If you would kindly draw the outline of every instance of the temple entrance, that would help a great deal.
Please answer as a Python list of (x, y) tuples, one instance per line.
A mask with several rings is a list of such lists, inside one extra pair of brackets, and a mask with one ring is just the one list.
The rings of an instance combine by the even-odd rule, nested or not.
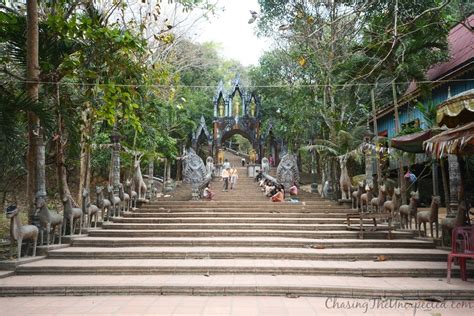
[(260, 99), (252, 92), (246, 91), (241, 85), (239, 76), (233, 82), (230, 92), (224, 91), (222, 80), (219, 85), (213, 100), (214, 108), (213, 135), (213, 154), (219, 164), (219, 158), (223, 156), (220, 153), (224, 146), (226, 141), (231, 140), (234, 135), (239, 135), (247, 139), (251, 146), (249, 154), (254, 153), (256, 163), (259, 157), (260, 141), (259, 137), (261, 121), (260, 108)]
[[(240, 139), (240, 143), (245, 145), (241, 153), (248, 155), (247, 160), (251, 163), (260, 163), (264, 156), (272, 156), (273, 163), (277, 164), (279, 160), (279, 153), (281, 146), (278, 140), (273, 137), (271, 123), (262, 134), (261, 127), (261, 108), (260, 99), (254, 92), (246, 90), (241, 84), (239, 76), (233, 81), (230, 91), (224, 90), (224, 86), (222, 80), (218, 86), (213, 101), (213, 112), (212, 133), (209, 132), (204, 117), (201, 117), (200, 123), (196, 131), (192, 136), (192, 146), (197, 153), (205, 154), (203, 150), (207, 142), (207, 153), (214, 158), (215, 163), (220, 164), (224, 158), (223, 153), (224, 148), (235, 146), (237, 140)], [(249, 141), (243, 143), (243, 138)]]

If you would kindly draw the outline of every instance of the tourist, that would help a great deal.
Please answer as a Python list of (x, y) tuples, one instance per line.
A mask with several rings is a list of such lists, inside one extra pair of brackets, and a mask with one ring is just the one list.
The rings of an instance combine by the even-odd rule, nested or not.
[(236, 188), (236, 184), (238, 177), (238, 172), (236, 168), (234, 167), (233, 166), (230, 170), (230, 188), (231, 190)]
[(203, 197), (208, 200), (213, 200), (213, 199), (215, 195), (215, 193), (211, 191), (211, 185), (209, 182), (208, 184), (204, 190), (203, 193)]
[(226, 192), (228, 189), (230, 173), (230, 165), (229, 168), (227, 168), (223, 169), (221, 176), (224, 183), (223, 184), (223, 190), (221, 191)]
[(265, 191), (264, 192), (267, 197), (270, 197), (277, 193), (277, 188), (275, 184), (273, 182), (269, 181), (265, 187)]
[(284, 200), (284, 188), (281, 184), (276, 190), (276, 193), (271, 196), (271, 201), (274, 202), (283, 202)]
[(246, 162), (245, 158), (242, 157), (241, 161), (242, 167), (244, 167), (246, 163)]
[(298, 188), (295, 181), (294, 183), (293, 181), (293, 185), (291, 186), (289, 190), (290, 196), (297, 196), (298, 194)]
[(262, 170), (258, 170), (257, 177), (256, 175), (255, 181), (258, 182), (262, 179), (263, 179), (263, 172)]
[(223, 164), (223, 168), (224, 170), (226, 169), (230, 169), (231, 166), (229, 161), (227, 160), (229, 159), (225, 159)]
[(273, 162), (274, 164), (273, 157), (270, 155), (268, 159), (269, 160), (269, 164), (272, 168), (273, 166)]

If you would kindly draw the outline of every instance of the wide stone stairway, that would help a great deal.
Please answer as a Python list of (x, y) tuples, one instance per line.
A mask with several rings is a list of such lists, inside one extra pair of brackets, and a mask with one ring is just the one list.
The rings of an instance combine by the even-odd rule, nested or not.
[[(200, 295), (262, 295), (366, 297), (423, 298), (432, 297), (474, 299), (474, 282), (461, 282), (456, 273), (451, 285), (446, 283), (446, 251), (437, 249), (433, 242), (415, 239), (413, 232), (397, 230), (390, 241), (385, 231), (367, 232), (364, 239), (358, 239), (358, 231), (347, 230), (346, 215), (350, 210), (309, 193), (301, 193), (300, 203), (272, 203), (263, 195), (252, 178), (246, 177), (246, 168), (238, 167), (239, 177), (236, 189), (222, 192), (222, 182), (215, 178), (213, 189), (217, 195), (215, 201), (180, 201), (171, 197), (155, 201), (103, 224), (101, 228), (91, 229), (88, 234), (74, 238), (70, 247), (50, 251), (45, 259), (19, 265), (13, 275), (0, 279), (0, 294), (4, 296), (21, 295), (96, 295), (163, 294)], [(240, 158), (228, 156), (236, 166), (240, 165)]]

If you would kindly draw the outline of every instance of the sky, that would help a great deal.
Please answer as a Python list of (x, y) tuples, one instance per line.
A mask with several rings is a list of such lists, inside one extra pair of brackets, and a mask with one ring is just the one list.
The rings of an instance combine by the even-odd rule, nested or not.
[(259, 13), (259, 6), (257, 0), (218, 0), (218, 6), (223, 7), (224, 11), (217, 11), (216, 16), (211, 17), (209, 21), (204, 21), (200, 23), (196, 38), (197, 42), (202, 42), (211, 41), (221, 43), (221, 54), (226, 58), (239, 60), (244, 66), (253, 65), (257, 65), (259, 58), (263, 53), (265, 49), (269, 49), (270, 39), (260, 39), (255, 35), (256, 23), (248, 24), (248, 20), (251, 18), (250, 9)]

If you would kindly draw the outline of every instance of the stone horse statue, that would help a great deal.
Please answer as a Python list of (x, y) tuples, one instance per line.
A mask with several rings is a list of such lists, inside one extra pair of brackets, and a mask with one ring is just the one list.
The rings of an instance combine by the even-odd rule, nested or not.
[[(33, 241), (34, 248), (33, 249), (33, 256), (36, 256), (36, 247), (39, 229), (33, 225), (22, 225), (20, 218), (18, 217), (19, 211), (16, 205), (11, 205), (5, 210), (7, 219), (8, 217), (11, 221), (10, 232), (12, 239), (17, 241), (17, 258), (20, 259), (21, 255), (22, 242), (29, 239)], [(12, 241), (10, 248), (10, 254), (12, 253), (13, 245)]]
[(186, 153), (183, 159), (183, 182), (191, 184), (192, 190), (192, 199), (199, 199), (201, 191), (211, 181), (212, 177), (212, 173), (208, 173), (203, 161), (195, 152), (192, 148), (189, 148)]
[(347, 162), (347, 156), (343, 156), (339, 158), (341, 173), (340, 180), (341, 198), (343, 200), (350, 200), (351, 198), (351, 180), (349, 176), (346, 164)]
[(133, 189), (137, 194), (137, 200), (142, 201), (146, 200), (146, 195), (147, 187), (145, 182), (144, 182), (140, 166), (141, 156), (142, 158), (143, 154), (139, 154), (141, 155), (136, 156), (134, 162), (134, 166), (133, 185)]
[(279, 164), (277, 168), (277, 181), (284, 186), (285, 190), (288, 190), (295, 182), (299, 182), (299, 172), (297, 164), (297, 157), (293, 154), (287, 153), (282, 156)]
[(57, 227), (58, 228), (59, 244), (61, 244), (62, 225), (64, 220), (62, 215), (55, 212), (51, 212), (48, 208), (46, 204), (45, 198), (41, 196), (37, 196), (35, 202), (36, 210), (35, 215), (39, 217), (40, 224), (42, 228), (40, 232), (40, 245), (43, 245), (43, 236), (46, 230), (46, 245), (49, 246), (50, 244), (50, 237), (52, 234), (52, 244), (54, 244), (55, 235), (54, 233)]

